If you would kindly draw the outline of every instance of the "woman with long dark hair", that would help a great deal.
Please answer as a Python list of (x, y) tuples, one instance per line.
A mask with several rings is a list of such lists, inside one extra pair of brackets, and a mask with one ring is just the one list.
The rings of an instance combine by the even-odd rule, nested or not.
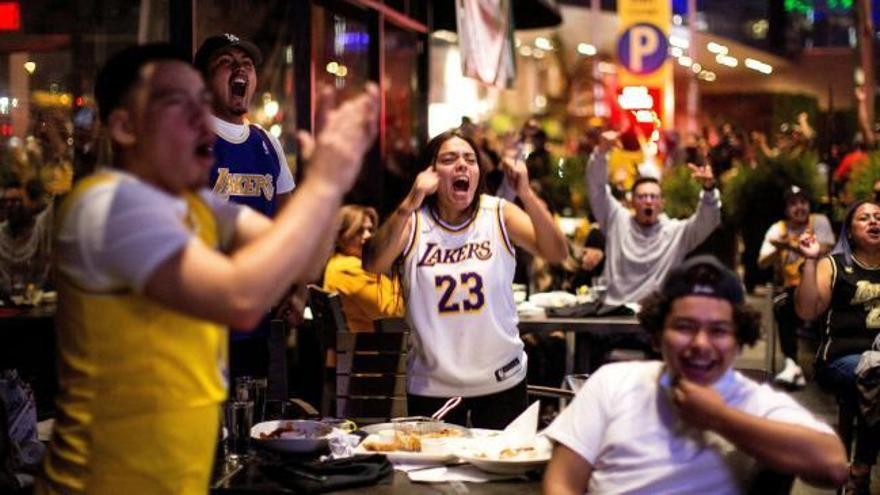
[[(858, 395), (855, 370), (863, 351), (869, 350), (880, 329), (880, 205), (872, 201), (861, 201), (851, 206), (847, 213), (838, 242), (831, 254), (819, 260), (820, 246), (812, 232), (801, 235), (800, 248), (805, 260), (802, 270), (801, 282), (796, 292), (796, 309), (799, 316), (806, 320), (826, 314), (823, 337), (817, 356), (816, 377), (820, 386), (838, 395), (842, 400), (855, 403)], [(880, 424), (870, 428), (861, 416), (856, 431), (856, 444), (854, 460), (850, 470), (849, 493), (868, 495), (871, 469), (880, 450)]]
[(502, 166), (525, 209), (483, 193), (479, 148), (461, 130), (453, 129), (437, 136), (428, 143), (422, 163), (427, 167), (418, 175), (408, 195), (383, 224), (365, 250), (364, 267), (371, 272), (388, 273), (395, 267), (402, 274), (407, 320), (413, 332), (408, 370), (408, 411), (410, 415), (430, 415), (450, 397), (464, 396), (464, 403), (447, 415), (447, 420), (459, 423), (478, 427), (501, 428), (526, 408), (526, 357), (519, 334), (512, 292), (515, 244), (552, 262), (561, 262), (567, 254), (566, 240), (549, 212), (530, 187), (525, 162), (507, 159)]

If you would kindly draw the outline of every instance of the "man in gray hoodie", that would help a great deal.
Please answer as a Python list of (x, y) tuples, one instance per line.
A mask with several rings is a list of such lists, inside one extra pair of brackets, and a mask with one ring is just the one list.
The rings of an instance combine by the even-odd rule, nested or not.
[(671, 219), (663, 213), (664, 202), (659, 181), (652, 177), (639, 177), (631, 188), (632, 212), (612, 197), (608, 183), (607, 155), (616, 140), (616, 133), (606, 132), (602, 136), (587, 165), (586, 178), (591, 208), (606, 238), (605, 254), (606, 260), (603, 275), (607, 281), (605, 304), (613, 306), (639, 301), (659, 287), (669, 270), (682, 262), (687, 253), (703, 242), (720, 223), (721, 202), (710, 165), (698, 167), (689, 163), (693, 178), (703, 186), (695, 213), (686, 219)]

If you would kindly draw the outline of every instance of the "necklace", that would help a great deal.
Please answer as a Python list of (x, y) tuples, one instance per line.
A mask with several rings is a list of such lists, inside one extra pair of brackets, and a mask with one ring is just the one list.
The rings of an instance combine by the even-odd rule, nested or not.
[(864, 268), (867, 269), (873, 270), (880, 269), (880, 263), (873, 264), (869, 263), (867, 263), (863, 261), (853, 254), (852, 256), (855, 261)]

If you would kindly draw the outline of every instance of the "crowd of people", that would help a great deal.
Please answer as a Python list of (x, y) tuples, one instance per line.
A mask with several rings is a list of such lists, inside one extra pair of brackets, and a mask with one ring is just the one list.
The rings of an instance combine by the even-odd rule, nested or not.
[[(98, 76), (95, 94), (102, 126), (113, 147), (113, 164), (80, 180), (55, 211), (38, 206), (27, 188), (5, 191), (2, 200), (33, 209), (28, 223), (4, 218), (0, 232), (42, 229), (41, 211), (55, 216), (54, 268), (58, 297), (59, 392), (57, 417), (35, 493), (204, 493), (207, 488), (229, 381), (241, 376), (267, 377), (271, 351), (268, 326), (272, 317), (300, 322), (307, 283), (339, 293), (350, 331), (369, 332), (378, 318), (403, 316), (411, 332), (406, 384), (408, 414), (429, 416), (454, 396), (464, 399), (445, 421), (481, 428), (501, 429), (526, 409), (530, 355), (517, 327), (514, 281), (536, 284), (538, 265), (571, 290), (600, 276), (607, 285), (606, 308), (635, 311), (658, 360), (602, 366), (546, 431), (556, 446), (543, 483), (546, 493), (742, 493), (762, 470), (771, 469), (819, 485), (843, 487), (866, 495), (880, 446), (880, 427), (859, 420), (852, 465), (836, 432), (786, 394), (735, 371), (734, 359), (761, 336), (758, 313), (747, 304), (743, 280), (714, 256), (691, 256), (722, 224), (720, 182), (736, 160), (753, 167), (756, 154), (799, 153), (815, 135), (805, 118), (771, 145), (760, 133), (746, 138), (725, 126), (715, 147), (696, 139), (693, 156), (675, 156), (683, 147), (668, 150), (667, 159), (684, 161), (699, 192), (691, 215), (680, 219), (667, 216), (659, 166), (632, 150), (632, 133), (592, 132), (577, 148), (587, 156), (584, 178), (592, 226), (571, 242), (558, 224), (547, 136), (534, 121), (527, 122), (521, 134), (497, 143), (472, 122), (439, 134), (425, 144), (418, 175), (397, 207), (382, 219), (372, 207), (342, 204), (376, 135), (380, 112), (379, 89), (373, 84), (340, 105), (322, 104), (317, 135), (299, 134), (304, 168), (296, 185), (278, 139), (247, 119), (262, 56), (255, 44), (230, 34), (207, 37), (193, 59), (167, 44), (133, 46), (111, 57)], [(776, 316), (786, 365), (776, 381), (796, 388), (807, 380), (797, 356), (797, 329), (815, 324), (822, 336), (815, 373), (819, 384), (856, 404), (856, 368), (861, 352), (870, 348), (880, 328), (880, 205), (870, 200), (852, 204), (836, 244), (829, 219), (810, 212), (810, 193), (793, 183), (786, 188), (784, 217), (767, 230), (754, 262), (779, 272)]]

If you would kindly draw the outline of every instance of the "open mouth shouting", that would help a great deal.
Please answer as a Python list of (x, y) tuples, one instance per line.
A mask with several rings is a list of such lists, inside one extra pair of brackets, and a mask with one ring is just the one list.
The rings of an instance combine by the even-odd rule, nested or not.
[(867, 235), (873, 240), (877, 240), (880, 239), (880, 225), (873, 225), (869, 227), (868, 227), (866, 231)]
[(235, 97), (241, 98), (245, 98), (247, 90), (248, 80), (247, 76), (243, 72), (238, 72), (233, 75), (230, 80), (229, 83), (230, 94)]
[(465, 175), (461, 175), (454, 178), (452, 182), (452, 191), (454, 196), (462, 196), (467, 197), (470, 190), (470, 178)]

